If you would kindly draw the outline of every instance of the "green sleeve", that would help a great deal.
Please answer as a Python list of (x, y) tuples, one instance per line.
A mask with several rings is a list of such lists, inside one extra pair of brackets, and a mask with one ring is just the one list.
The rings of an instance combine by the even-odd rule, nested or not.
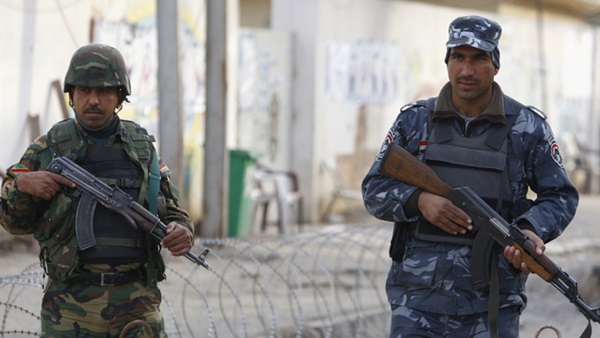
[(18, 176), (22, 175), (26, 173), (45, 169), (50, 162), (52, 157), (50, 150), (46, 147), (45, 137), (41, 136), (32, 143), (27, 149), (19, 162), (9, 168), (2, 182), (0, 198), (0, 222), (5, 229), (10, 233), (19, 235), (24, 234), (29, 234), (34, 231), (39, 218), (48, 207), (49, 203), (45, 200), (39, 199), (18, 190)]

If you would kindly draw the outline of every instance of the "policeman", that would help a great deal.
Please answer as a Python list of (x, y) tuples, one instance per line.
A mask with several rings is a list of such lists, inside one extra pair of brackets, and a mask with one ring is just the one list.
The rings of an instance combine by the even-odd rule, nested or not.
[[(426, 163), (451, 186), (468, 186), (509, 222), (517, 224), (535, 245), (538, 255), (545, 250), (544, 244), (560, 235), (574, 215), (578, 202), (578, 194), (568, 178), (554, 136), (542, 113), (532, 107), (527, 107), (504, 94), (494, 79), (500, 68), (499, 40), (501, 35), (501, 26), (492, 20), (478, 16), (464, 16), (451, 21), (445, 59), (449, 80), (436, 97), (404, 106), (389, 131), (374, 164), (362, 182), (364, 203), (368, 211), (377, 218), (395, 223), (390, 249), (392, 263), (386, 283), (386, 290), (392, 311), (391, 337), (518, 337), (519, 317), (526, 304), (525, 283), (529, 270), (521, 259), (521, 253), (512, 247), (493, 247), (490, 259), (492, 268), (497, 274), (498, 288), (488, 285), (475, 289), (470, 259), (485, 259), (471, 256), (473, 245), (472, 221), (468, 215), (445, 198), (434, 195), (380, 174), (378, 168), (385, 149), (392, 143), (399, 145)], [(536, 194), (535, 202), (527, 198), (528, 189)]]
[[(179, 207), (177, 189), (170, 180), (168, 168), (159, 161), (153, 144), (154, 138), (135, 122), (120, 119), (117, 114), (131, 92), (129, 77), (122, 55), (115, 48), (100, 44), (90, 44), (79, 49), (74, 53), (65, 77), (64, 91), (69, 94), (69, 103), (75, 113), (75, 118), (56, 123), (46, 134), (39, 137), (29, 146), (18, 163), (9, 168), (2, 183), (0, 220), (3, 227), (12, 234), (33, 234), (41, 247), (40, 260), (49, 278), (42, 301), (42, 336), (50, 337), (118, 337), (128, 324), (140, 322), (144, 325), (127, 326), (127, 336), (136, 337), (151, 328), (153, 337), (165, 337), (163, 318), (159, 310), (161, 295), (156, 283), (165, 278), (165, 266), (159, 250), (163, 245), (175, 256), (183, 255), (190, 250), (193, 244), (192, 224), (188, 213)], [(79, 249), (75, 231), (75, 216), (79, 200), (72, 182), (61, 176), (44, 170), (55, 156), (67, 156), (107, 184), (117, 186), (128, 193), (141, 204), (155, 212), (167, 226), (167, 234), (160, 243), (147, 233), (133, 227), (121, 216), (98, 204), (86, 221), (91, 222), (97, 245), (84, 250)], [(150, 179), (151, 174), (160, 179)]]

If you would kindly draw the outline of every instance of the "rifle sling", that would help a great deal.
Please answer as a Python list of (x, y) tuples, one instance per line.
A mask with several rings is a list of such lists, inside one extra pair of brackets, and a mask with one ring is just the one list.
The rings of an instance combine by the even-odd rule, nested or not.
[(148, 189), (147, 201), (149, 210), (153, 215), (157, 215), (157, 200), (159, 192), (159, 187), (161, 178), (159, 172), (158, 156), (156, 150), (155, 150), (153, 154), (149, 176)]
[(488, 261), (491, 261), (491, 269), (490, 284), (488, 311), (488, 327), (491, 337), (492, 338), (499, 338), (498, 331), (499, 303), (499, 279), (496, 258), (492, 255), (490, 255)]
[(485, 290), (489, 285), (488, 322), (488, 328), (492, 338), (498, 338), (499, 293), (499, 281), (496, 258), (492, 251), (495, 241), (491, 236), (480, 228), (475, 238), (473, 246), (471, 262), (472, 278), (476, 290)]
[(581, 338), (591, 338), (592, 331), (591, 322), (591, 321), (588, 317), (588, 323), (586, 329), (582, 333), (580, 337)]

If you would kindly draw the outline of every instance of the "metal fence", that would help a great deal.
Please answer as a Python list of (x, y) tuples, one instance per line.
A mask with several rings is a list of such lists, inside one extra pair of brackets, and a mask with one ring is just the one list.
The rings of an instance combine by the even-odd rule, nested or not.
[[(163, 295), (162, 310), (168, 337), (387, 337), (389, 330), (389, 312), (384, 287), (389, 264), (387, 252), (391, 229), (390, 225), (375, 223), (369, 225), (329, 226), (298, 234), (249, 240), (232, 239), (200, 239), (193, 251), (199, 252), (205, 247), (212, 249), (206, 261), (212, 266), (210, 270), (195, 266), (185, 259), (164, 255), (168, 265), (167, 280), (159, 284)], [(0, 337), (39, 336), (39, 304), (42, 296), (43, 274), (36, 262), (19, 273), (0, 278)]]

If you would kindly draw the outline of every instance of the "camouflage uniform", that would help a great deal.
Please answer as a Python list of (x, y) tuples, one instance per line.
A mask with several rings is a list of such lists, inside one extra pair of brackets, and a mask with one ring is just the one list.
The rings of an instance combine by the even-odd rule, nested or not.
[[(100, 142), (96, 134), (85, 129), (70, 120), (57, 123), (48, 133), (37, 138), (27, 149), (19, 162), (10, 168), (2, 183), (0, 221), (5, 229), (14, 234), (32, 234), (39, 241), (41, 250), (40, 259), (49, 277), (42, 303), (42, 335), (48, 337), (118, 337), (127, 324), (137, 320), (142, 322), (129, 328), (126, 337), (136, 337), (149, 336), (146, 324), (151, 328), (154, 337), (165, 337), (163, 319), (159, 310), (161, 295), (156, 282), (163, 280), (165, 269), (158, 240), (138, 229), (132, 230), (147, 241), (139, 247), (142, 252), (146, 252), (145, 261), (124, 257), (117, 265), (111, 262), (89, 261), (83, 262), (75, 234), (75, 214), (79, 199), (72, 188), (64, 187), (48, 201), (34, 197), (18, 190), (18, 176), (28, 172), (45, 170), (54, 156), (67, 156), (77, 162), (84, 161), (88, 153), (95, 149), (110, 149), (124, 152), (128, 160), (144, 174), (136, 180), (139, 191), (139, 202), (148, 206), (146, 201), (151, 163), (156, 153), (152, 144), (153, 138), (135, 122), (120, 120), (116, 114), (110, 128), (115, 128), (108, 138)], [(88, 74), (68, 72), (64, 90), (69, 91), (71, 85), (83, 82), (91, 86), (119, 86), (128, 94), (130, 89), (120, 54), (110, 47), (99, 45), (91, 45), (82, 48), (94, 49), (98, 55), (83, 53), (86, 65), (113, 65), (108, 80), (101, 78), (104, 73), (93, 67), (78, 67)], [(157, 210), (159, 216), (164, 223), (176, 222), (186, 227), (191, 235), (193, 227), (188, 213), (177, 205), (178, 191), (169, 178), (169, 172), (162, 162), (158, 161), (161, 168)], [(115, 242), (97, 246), (98, 250), (109, 250), (127, 245), (117, 244), (118, 236)], [(98, 205), (94, 217), (94, 232), (99, 225), (96, 216), (102, 206)], [(100, 178), (106, 183), (120, 181), (120, 176), (111, 182), (111, 178)], [(99, 282), (98, 276), (106, 272), (107, 279)], [(73, 77), (77, 73), (78, 80)], [(104, 58), (98, 62), (98, 57)]]
[[(422, 240), (414, 237), (414, 225), (421, 219), (413, 197), (418, 188), (381, 175), (378, 169), (384, 152), (390, 144), (395, 143), (424, 161), (433, 121), (448, 120), (454, 129), (469, 138), (478, 136), (506, 117), (516, 114), (516, 120), (508, 135), (506, 166), (513, 205), (519, 205), (527, 199), (528, 188), (537, 194), (535, 203), (526, 203), (527, 208), (516, 213), (517, 217), (507, 220), (533, 231), (546, 243), (559, 236), (573, 217), (578, 203), (578, 194), (567, 176), (551, 130), (542, 113), (531, 107), (516, 109), (511, 100), (503, 94), (499, 85), (493, 82), (493, 99), (489, 107), (475, 120), (469, 124), (469, 131), (464, 131), (465, 124), (455, 111), (451, 100), (452, 88), (450, 83), (443, 87), (438, 97), (404, 106), (389, 131), (372, 167), (362, 182), (364, 203), (368, 211), (377, 218), (395, 223), (395, 231), (405, 231), (399, 255), (393, 239), (390, 251), (393, 260), (386, 283), (386, 290), (392, 309), (392, 331), (390, 337), (490, 337), (487, 326), (488, 292), (475, 290), (470, 269), (472, 246)], [(526, 304), (525, 287), (526, 276), (512, 266), (503, 256), (502, 248), (496, 248), (500, 290), (499, 337), (518, 337), (518, 316)]]

